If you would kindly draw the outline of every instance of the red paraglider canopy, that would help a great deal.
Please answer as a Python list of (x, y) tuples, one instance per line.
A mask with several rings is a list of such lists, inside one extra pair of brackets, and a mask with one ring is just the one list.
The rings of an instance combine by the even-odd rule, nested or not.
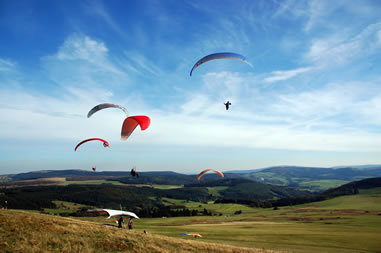
[(95, 171), (96, 171), (96, 167), (93, 167), (92, 170)]
[(78, 144), (75, 148), (75, 152), (76, 151), (78, 147), (84, 143), (89, 142), (87, 141), (92, 141), (96, 140), (104, 142), (103, 143), (104, 147), (110, 147), (109, 143), (105, 140), (98, 138), (92, 138), (84, 140)]
[(201, 176), (207, 172), (210, 171), (212, 171), (219, 174), (223, 179), (224, 177), (223, 173), (216, 170), (211, 169), (207, 169), (199, 173), (198, 177), (197, 175), (197, 180), (200, 180)]
[(127, 118), (126, 118), (123, 123), (121, 133), (121, 140), (126, 140), (132, 133), (139, 124), (140, 126), (142, 131), (147, 129), (150, 125), (150, 118), (147, 116), (131, 116)]

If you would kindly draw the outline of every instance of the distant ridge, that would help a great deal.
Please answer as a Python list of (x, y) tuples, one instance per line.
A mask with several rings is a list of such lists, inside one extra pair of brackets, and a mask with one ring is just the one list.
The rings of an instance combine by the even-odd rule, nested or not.
[(369, 165), (358, 165), (352, 166), (354, 165), (350, 166), (351, 165), (347, 166), (338, 166), (332, 167), (333, 169), (348, 168), (366, 169), (374, 169), (381, 168), (381, 164), (371, 164)]
[[(223, 171), (226, 179), (239, 178), (268, 184), (285, 186), (316, 191), (322, 191), (339, 186), (352, 181), (381, 176), (381, 165), (367, 165), (345, 166), (339, 166), (330, 168), (320, 167), (307, 167), (286, 165), (284, 166), (275, 166), (261, 169), (230, 171)], [(73, 181), (77, 180), (81, 181), (88, 180), (112, 180), (116, 179), (126, 184), (148, 184), (177, 185), (192, 184), (196, 182), (196, 174), (184, 174), (171, 171), (150, 171), (152, 172), (137, 171), (141, 177), (131, 177), (130, 170), (126, 169), (125, 171), (99, 171), (95, 172), (88, 170), (50, 170), (38, 171), (9, 175), (4, 175), (0, 177), (2, 182), (30, 180), (48, 178), (64, 177), (68, 180)], [(204, 176), (202, 180), (206, 181), (219, 179), (212, 173)]]
[(255, 169), (243, 170), (234, 170), (224, 171), (224, 173), (235, 173), (244, 174), (249, 173), (258, 172), (271, 169), (282, 168), (308, 168), (327, 169), (338, 169), (347, 168), (366, 169), (376, 169), (381, 168), (381, 164), (370, 164), (368, 165), (351, 165), (343, 166), (325, 167), (301, 166), (285, 165), (281, 165), (268, 167)]

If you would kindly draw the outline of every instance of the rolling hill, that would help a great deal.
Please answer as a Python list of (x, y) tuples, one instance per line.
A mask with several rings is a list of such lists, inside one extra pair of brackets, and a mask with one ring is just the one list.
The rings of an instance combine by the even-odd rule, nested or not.
[(2, 252), (231, 252), (274, 252), (274, 251), (259, 249), (254, 249), (204, 242), (194, 239), (187, 240), (183, 239), (172, 238), (155, 234), (145, 234), (140, 231), (126, 231), (113, 226), (75, 219), (34, 213), (24, 211), (8, 210), (0, 210), (0, 247)]
[[(314, 167), (284, 166), (278, 166), (256, 170), (238, 171), (230, 171), (224, 172), (225, 179), (238, 179), (236, 178), (246, 179), (262, 183), (269, 184), (294, 187), (307, 190), (319, 191), (321, 192), (331, 188), (334, 188), (352, 181), (381, 176), (381, 165), (365, 165), (363, 166), (343, 166), (330, 168)], [(151, 185), (155, 184), (164, 185), (182, 185), (198, 183), (196, 179), (196, 175), (187, 175), (170, 171), (150, 172), (138, 172), (140, 176), (138, 179), (131, 176), (129, 171), (102, 171), (96, 172), (80, 170), (47, 170), (45, 171), (39, 171), (9, 175), (0, 176), (3, 183), (7, 181), (11, 184), (15, 181), (19, 181), (32, 180), (44, 178), (56, 178), (63, 177), (67, 181), (104, 180), (117, 180), (125, 184), (146, 184)], [(210, 181), (219, 180), (218, 175), (212, 174), (203, 175), (202, 181)]]
[(310, 167), (284, 166), (277, 167), (273, 167), (254, 172), (245, 173), (241, 173), (241, 176), (251, 180), (272, 184), (296, 187), (298, 188), (322, 191), (339, 186), (352, 181), (381, 176), (381, 166), (361, 167), (348, 167), (332, 168)]

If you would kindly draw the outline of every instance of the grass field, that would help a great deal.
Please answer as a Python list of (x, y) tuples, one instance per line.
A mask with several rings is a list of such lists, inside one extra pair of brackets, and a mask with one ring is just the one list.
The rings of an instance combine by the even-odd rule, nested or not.
[(167, 253), (178, 252), (207, 252), (236, 253), (255, 252), (270, 253), (274, 251), (259, 249), (247, 248), (231, 246), (224, 246), (214, 243), (208, 243), (198, 240), (192, 238), (187, 240), (176, 238), (167, 237), (152, 233), (145, 234), (138, 230), (130, 231), (123, 229), (119, 229), (114, 225), (105, 225), (99, 222), (95, 222), (83, 221), (78, 219), (58, 217), (49, 215), (17, 210), (0, 210), (0, 251), (3, 252), (115, 252), (160, 252)]
[[(373, 191), (372, 194), (363, 194), (339, 197), (334, 199), (310, 204), (281, 208), (279, 210), (251, 208), (234, 204), (206, 204), (167, 199), (186, 206), (191, 209), (198, 209), (207, 208), (223, 214), (222, 216), (207, 216), (187, 217), (144, 219), (135, 221), (136, 231), (148, 230), (152, 233), (178, 238), (186, 238), (179, 233), (199, 233), (203, 236), (200, 240), (210, 242), (215, 242), (229, 245), (276, 250), (283, 250), (293, 252), (381, 252), (381, 246), (381, 194)], [(241, 210), (242, 214), (234, 215), (236, 210)]]
[(185, 186), (181, 185), (161, 185), (153, 184), (152, 187), (158, 189), (175, 189), (182, 188)]
[(304, 181), (299, 183), (299, 186), (312, 189), (321, 191), (340, 186), (349, 182), (350, 181), (340, 180), (316, 180), (312, 181)]
[[(155, 218), (145, 218), (134, 221), (136, 227), (130, 236), (127, 230), (115, 230), (115, 219), (106, 219), (106, 216), (68, 219), (47, 215), (36, 218), (44, 229), (57, 222), (49, 219), (65, 219), (59, 222), (60, 226), (51, 231), (47, 228), (44, 233), (51, 233), (51, 235), (23, 231), (30, 222), (26, 211), (0, 210), (0, 247), (5, 245), (9, 252), (20, 251), (30, 243), (36, 251), (41, 247), (46, 251), (56, 251), (67, 252), (72, 250), (84, 252), (117, 251), (131, 250), (134, 246), (137, 252), (246, 252), (241, 247), (255, 249), (265, 249), (270, 251), (299, 252), (381, 252), (381, 187), (369, 190), (361, 190), (360, 194), (335, 198), (329, 200), (296, 206), (282, 207), (278, 210), (258, 208), (253, 208), (236, 204), (223, 204), (203, 203), (165, 198), (165, 203), (183, 205), (190, 209), (202, 210), (206, 208), (216, 215), (212, 216), (206, 216)], [(78, 205), (66, 202), (56, 202), (57, 206), (69, 210), (76, 209)], [(196, 239), (179, 233), (200, 233), (203, 237)], [(145, 238), (144, 230), (148, 231), (150, 238), (146, 243), (139, 242)], [(22, 246), (12, 247), (12, 243), (16, 242), (20, 236)], [(10, 220), (19, 220), (18, 215), (25, 216), (14, 225)], [(201, 246), (200, 242), (213, 243), (208, 246)], [(40, 232), (39, 225), (30, 225)], [(104, 231), (108, 233), (105, 237), (101, 235)], [(242, 214), (234, 214), (239, 210)], [(118, 246), (111, 246), (114, 242)], [(169, 246), (163, 245), (165, 241)], [(86, 229), (94, 230), (86, 232)], [(39, 242), (44, 240), (49, 242)]]

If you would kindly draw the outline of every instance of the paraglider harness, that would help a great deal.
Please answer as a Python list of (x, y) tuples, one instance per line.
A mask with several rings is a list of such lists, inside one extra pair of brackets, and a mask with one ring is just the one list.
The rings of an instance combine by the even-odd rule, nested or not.
[(133, 221), (131, 217), (130, 218), (128, 224), (129, 231), (130, 230), (134, 229), (133, 228)]
[(118, 228), (122, 228), (122, 226), (124, 222), (123, 218), (121, 215), (120, 218), (118, 220)]
[(230, 105), (232, 104), (228, 101), (227, 102), (223, 104), (226, 106), (226, 110), (228, 110)]
[(132, 176), (135, 177), (139, 178), (139, 174), (136, 172), (136, 168), (132, 168), (130, 173), (131, 173)]

